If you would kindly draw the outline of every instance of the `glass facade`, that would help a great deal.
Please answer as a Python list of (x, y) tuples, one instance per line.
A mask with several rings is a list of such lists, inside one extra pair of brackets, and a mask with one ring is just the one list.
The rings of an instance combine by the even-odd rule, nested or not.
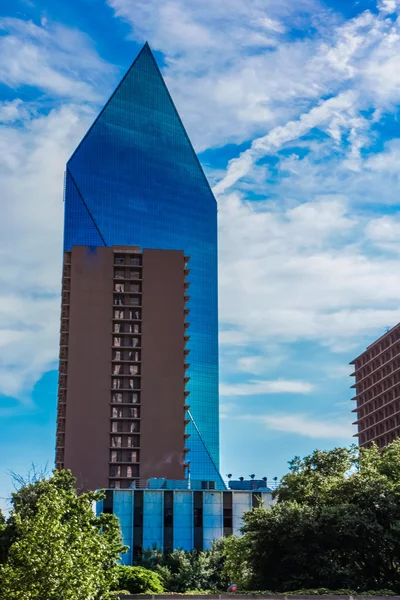
[(65, 219), (64, 248), (69, 251), (73, 245), (133, 245), (149, 248), (182, 250), (190, 257), (189, 339), (187, 347), (190, 351), (188, 361), (190, 420), (187, 431), (190, 435), (188, 442), (192, 478), (217, 481), (218, 487), (223, 486), (219, 471), (218, 343), (217, 286), (217, 208), (215, 199), (147, 43), (67, 164), (65, 191)]

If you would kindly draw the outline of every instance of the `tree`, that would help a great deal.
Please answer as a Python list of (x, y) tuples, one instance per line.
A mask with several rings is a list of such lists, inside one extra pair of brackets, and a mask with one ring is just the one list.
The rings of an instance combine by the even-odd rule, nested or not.
[(164, 588), (160, 576), (153, 571), (137, 566), (126, 566), (120, 565), (117, 570), (117, 584), (114, 589), (119, 590), (124, 589), (133, 594), (159, 594), (163, 592)]
[(44, 479), (23, 487), (13, 495), (13, 509), (7, 525), (10, 533), (10, 543), (7, 561), (0, 569), (1, 595), (6, 600), (77, 600), (106, 599), (111, 586), (116, 578), (116, 564), (123, 549), (118, 521), (114, 515), (94, 516), (93, 503), (102, 498), (102, 494), (93, 492), (78, 495), (75, 488), (75, 481), (71, 473), (66, 471), (55, 471), (51, 479)]
[(358, 591), (386, 589), (400, 590), (400, 441), (398, 440), (380, 451), (375, 445), (368, 449), (350, 448), (338, 448), (328, 452), (317, 451), (303, 459), (296, 457), (290, 464), (290, 471), (282, 480), (277, 496), (277, 504), (270, 509), (259, 508), (244, 515), (243, 537), (241, 541), (227, 543), (225, 569), (238, 567), (238, 547), (244, 558), (242, 572), (244, 572), (251, 588), (284, 591), (306, 588), (346, 588)]
[(211, 549), (201, 552), (195, 550), (191, 551), (175, 550), (169, 553), (164, 553), (158, 548), (144, 551), (140, 564), (144, 567), (152, 570), (159, 574), (167, 591), (182, 593), (193, 590), (226, 589), (227, 580), (223, 570), (224, 560), (224, 541), (218, 541), (213, 544)]

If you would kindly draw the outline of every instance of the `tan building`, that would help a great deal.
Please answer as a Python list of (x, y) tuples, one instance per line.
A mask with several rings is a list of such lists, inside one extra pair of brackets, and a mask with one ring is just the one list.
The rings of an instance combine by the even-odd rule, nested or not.
[(357, 419), (354, 423), (358, 428), (357, 435), (360, 446), (367, 446), (374, 442), (380, 447), (387, 445), (400, 435), (400, 324), (398, 324), (372, 344), (359, 356), (350, 363), (356, 367), (351, 376), (355, 376), (355, 382), (352, 387), (356, 389), (356, 394), (353, 398), (356, 402), (356, 408), (352, 411), (357, 413)]
[(186, 281), (188, 258), (180, 251), (144, 249), (142, 253), (138, 247), (99, 247), (75, 246), (64, 257), (62, 292), (62, 306), (56, 460), (56, 467), (71, 469), (82, 488), (127, 488), (151, 477), (162, 477), (175, 480), (185, 478), (186, 433), (187, 383), (186, 370), (188, 366), (186, 344), (188, 285)]

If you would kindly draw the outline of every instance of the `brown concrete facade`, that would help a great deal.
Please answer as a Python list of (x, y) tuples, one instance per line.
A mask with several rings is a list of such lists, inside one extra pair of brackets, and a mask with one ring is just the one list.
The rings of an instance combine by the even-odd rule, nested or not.
[(356, 395), (352, 399), (356, 401), (356, 408), (352, 411), (357, 413), (357, 419), (353, 424), (357, 425), (358, 431), (355, 437), (358, 437), (360, 446), (367, 446), (374, 442), (380, 447), (386, 446), (400, 435), (400, 324), (398, 324), (372, 344), (359, 356), (351, 363), (356, 368), (352, 374), (356, 378), (353, 387), (356, 391)]
[(127, 488), (151, 477), (184, 478), (185, 435), (186, 361), (187, 352), (185, 348), (187, 285), (186, 259), (181, 251), (146, 250), (142, 253), (138, 247), (74, 247), (64, 258), (60, 350), (60, 365), (56, 455), (56, 467), (71, 469), (76, 477), (80, 488), (93, 489), (108, 487)]
[(184, 467), (185, 403), (184, 388), (185, 368), (185, 314), (185, 297), (184, 278), (185, 260), (182, 252), (151, 250), (144, 249), (143, 254), (143, 276), (142, 365), (141, 478), (164, 477), (168, 479), (184, 479)]

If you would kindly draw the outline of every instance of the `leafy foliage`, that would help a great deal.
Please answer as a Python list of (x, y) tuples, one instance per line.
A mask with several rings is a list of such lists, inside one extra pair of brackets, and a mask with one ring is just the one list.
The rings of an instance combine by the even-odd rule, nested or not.
[(213, 544), (211, 549), (203, 552), (195, 551), (186, 552), (182, 550), (176, 550), (170, 553), (164, 554), (160, 549), (144, 550), (141, 561), (141, 565), (158, 573), (161, 577), (167, 591), (182, 593), (195, 590), (209, 590), (224, 589), (227, 585), (223, 571), (224, 557), (223, 555), (224, 541), (218, 541)]
[(118, 521), (113, 515), (101, 515), (98, 519), (93, 512), (93, 502), (102, 498), (101, 494), (92, 492), (78, 495), (75, 488), (75, 481), (71, 473), (66, 471), (55, 471), (51, 479), (42, 479), (24, 486), (12, 496), (13, 509), (6, 525), (8, 536), (7, 561), (0, 567), (1, 597), (8, 600), (58, 600), (105, 599), (116, 576), (116, 563), (123, 549)]
[(316, 588), (366, 590), (390, 589), (400, 592), (400, 441), (396, 441), (381, 451), (374, 446), (368, 449), (340, 448), (327, 452), (316, 451), (304, 459), (296, 457), (290, 464), (290, 471), (283, 479), (277, 495), (277, 504), (271, 509), (260, 508), (245, 515), (242, 540), (232, 539), (227, 543), (225, 570), (230, 577), (246, 582), (253, 589), (267, 589), (281, 591)]
[(137, 566), (124, 566), (120, 565), (117, 570), (117, 589), (125, 589), (134, 594), (157, 594), (162, 593), (164, 589), (161, 578), (156, 572)]

